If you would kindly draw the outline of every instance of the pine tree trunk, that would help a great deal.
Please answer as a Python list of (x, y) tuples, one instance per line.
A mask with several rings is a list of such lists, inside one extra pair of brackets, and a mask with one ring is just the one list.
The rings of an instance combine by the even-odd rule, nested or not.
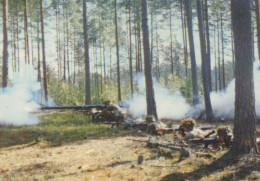
[(30, 58), (29, 45), (28, 30), (27, 15), (27, 0), (24, 0), (25, 4), (24, 15), (24, 30), (25, 46), (25, 63), (31, 64), (30, 63)]
[(255, 0), (255, 7), (256, 19), (256, 23), (257, 29), (256, 27), (257, 31), (257, 37), (258, 51), (258, 58), (260, 61), (260, 24), (259, 9), (259, 0)]
[(223, 16), (221, 11), (221, 40), (222, 44), (221, 42), (222, 46), (222, 74), (223, 88), (224, 89), (226, 88), (225, 77), (225, 64), (224, 55), (225, 57), (224, 48), (224, 38), (223, 23)]
[(193, 36), (192, 18), (192, 14), (190, 4), (190, 0), (185, 0), (185, 7), (187, 20), (188, 28), (189, 41), (190, 49), (191, 66), (192, 74), (192, 80), (193, 96), (192, 94), (193, 101), (193, 105), (195, 105), (199, 103), (198, 87), (197, 78), (196, 61), (195, 52)]
[(32, 65), (34, 65), (34, 61), (33, 48), (34, 50), (33, 43), (33, 28), (32, 21), (30, 25), (31, 25), (31, 61)]
[[(63, 8), (63, 80), (66, 81), (66, 35), (65, 37), (66, 24), (65, 11)], [(64, 0), (62, 1), (65, 2)]]
[(151, 31), (151, 38), (150, 43), (151, 41), (151, 48), (150, 46), (151, 50), (151, 65), (153, 65), (153, 13), (152, 10), (150, 15), (151, 21), (150, 20), (151, 25), (151, 29), (150, 27)]
[(199, 30), (200, 42), (201, 49), (202, 67), (202, 74), (203, 84), (204, 98), (206, 114), (206, 120), (208, 121), (212, 121), (213, 117), (213, 113), (211, 104), (210, 95), (210, 88), (207, 76), (208, 76), (209, 72), (207, 65), (207, 59), (208, 57), (206, 53), (206, 48), (205, 37), (204, 33), (202, 15), (201, 4), (201, 0), (197, 0), (198, 25)]
[(234, 140), (232, 145), (231, 152), (234, 155), (245, 154), (249, 154), (251, 151), (258, 152), (256, 141), (256, 128), (255, 121), (256, 123), (255, 102), (254, 86), (253, 75), (253, 65), (252, 42), (251, 17), (250, 6), (250, 1), (231, 0), (232, 22), (232, 28), (234, 32), (235, 53), (236, 57), (235, 78), (235, 110), (234, 133)]
[(66, 21), (67, 19), (66, 24), (66, 38), (67, 42), (66, 45), (67, 43), (66, 49), (67, 47), (67, 73), (68, 81), (70, 84), (70, 59), (69, 54), (70, 54), (69, 50), (70, 52), (69, 47), (69, 22), (68, 15), (66, 12)]
[(218, 78), (217, 63), (217, 55), (216, 40), (216, 26), (214, 23), (214, 52), (215, 66), (214, 70), (215, 74), (215, 90), (217, 93), (218, 89)]
[(207, 0), (205, 0), (204, 8), (205, 10), (205, 21), (206, 27), (205, 25), (206, 32), (205, 30), (206, 34), (206, 38), (207, 52), (206, 51), (207, 57), (207, 69), (209, 70), (208, 75), (207, 77), (209, 86), (210, 92), (212, 91), (212, 86), (211, 69), (211, 56), (210, 39), (209, 26), (208, 9), (208, 5)]
[(160, 58), (159, 45), (159, 41), (158, 26), (157, 18), (155, 15), (155, 21), (156, 25), (155, 23), (156, 33), (156, 50), (157, 54), (156, 61), (156, 68), (155, 66), (156, 70), (156, 76), (159, 80), (160, 76), (160, 70), (159, 66)]
[(7, 6), (6, 0), (3, 0), (3, 17), (3, 52), (2, 69), (2, 88), (3, 88), (7, 87), (8, 83), (8, 42), (7, 25), (7, 10), (8, 4)]
[(232, 55), (232, 63), (233, 73), (233, 77), (235, 77), (235, 59), (234, 44), (234, 40), (233, 31), (231, 27), (231, 41)]
[(43, 72), (43, 83), (44, 91), (45, 105), (48, 105), (48, 96), (47, 79), (47, 69), (45, 57), (45, 45), (44, 30), (44, 26), (43, 13), (42, 0), (40, 0), (40, 8), (41, 24), (41, 28), (42, 44), (42, 56)]
[(171, 73), (173, 76), (174, 70), (173, 55), (173, 47), (172, 32), (172, 10), (170, 7), (170, 57), (171, 69)]
[(37, 77), (38, 82), (41, 82), (41, 69), (40, 54), (40, 39), (39, 35), (40, 33), (39, 26), (39, 22), (37, 19), (37, 51), (38, 55), (37, 59), (38, 57), (37, 62), (38, 62), (37, 67), (37, 74), (38, 72)]
[(129, 31), (129, 65), (130, 81), (131, 93), (133, 96), (133, 75), (132, 60), (132, 36), (131, 21), (131, 0), (129, 0), (129, 10), (128, 15)]
[(18, 50), (17, 55), (17, 69), (19, 73), (20, 69), (20, 55), (19, 40), (19, 25), (18, 10), (18, 6), (16, 3), (16, 12), (17, 10), (16, 19), (16, 29), (17, 27), (16, 32), (17, 38), (16, 36), (17, 46), (17, 52)]
[(219, 89), (221, 92), (222, 88), (221, 73), (220, 57), (220, 39), (219, 24), (219, 18), (217, 13), (217, 29), (218, 33), (217, 31), (218, 36), (217, 34), (218, 42), (218, 76), (219, 82), (218, 80), (219, 84)]
[(183, 53), (185, 68), (185, 74), (187, 78), (188, 72), (188, 63), (187, 48), (187, 40), (186, 25), (186, 20), (185, 13), (183, 13), (183, 4), (182, 0), (180, 0), (181, 15), (182, 31), (183, 47), (184, 55)]
[(116, 47), (117, 63), (117, 81), (118, 87), (117, 85), (118, 89), (118, 101), (119, 101), (123, 100), (121, 98), (121, 93), (120, 78), (120, 66), (119, 53), (119, 49), (118, 34), (117, 18), (117, 0), (114, 0), (115, 18), (114, 16), (115, 20), (115, 31), (116, 43)]
[(152, 115), (154, 116), (157, 121), (158, 119), (156, 108), (156, 104), (155, 100), (154, 93), (152, 78), (152, 71), (150, 57), (149, 39), (149, 35), (147, 21), (147, 4), (146, 0), (142, 0), (142, 22), (143, 40), (144, 53), (145, 67), (145, 74), (146, 88), (146, 92), (147, 110), (147, 115)]
[(86, 14), (87, 10), (86, 4), (86, 0), (83, 0), (83, 21), (84, 39), (84, 54), (85, 62), (84, 60), (85, 66), (85, 104), (90, 104), (91, 102), (91, 90), (90, 73), (90, 69), (89, 62), (90, 64), (89, 57), (89, 52), (88, 35), (88, 31), (87, 18)]

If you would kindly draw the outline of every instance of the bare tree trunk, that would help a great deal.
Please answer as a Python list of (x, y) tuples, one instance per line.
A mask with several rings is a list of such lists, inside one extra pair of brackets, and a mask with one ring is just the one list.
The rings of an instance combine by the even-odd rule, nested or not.
[(42, 55), (43, 71), (43, 79), (44, 93), (45, 101), (45, 105), (48, 105), (48, 96), (47, 79), (47, 69), (45, 57), (45, 45), (44, 30), (44, 26), (43, 13), (42, 0), (40, 0), (40, 9), (41, 23), (41, 27), (42, 43)]
[(70, 82), (70, 60), (69, 53), (70, 55), (69, 48), (69, 22), (68, 15), (66, 12), (66, 20), (67, 18), (66, 27), (66, 33), (67, 47), (67, 73), (68, 77), (67, 75), (68, 79), (69, 84)]
[(19, 73), (20, 69), (20, 55), (19, 40), (19, 25), (18, 10), (18, 6), (16, 3), (16, 12), (17, 10), (16, 19), (16, 24), (17, 30), (16, 28), (17, 33), (16, 31), (17, 38), (16, 36), (17, 46), (17, 52), (18, 50), (17, 55), (17, 67), (18, 65), (17, 69)]
[(160, 70), (159, 66), (160, 58), (159, 45), (159, 41), (158, 26), (157, 18), (155, 15), (156, 26), (155, 24), (156, 28), (155, 26), (156, 30), (156, 50), (157, 54), (156, 61), (156, 75), (159, 80), (160, 76)]
[(215, 91), (218, 91), (218, 79), (217, 64), (217, 52), (216, 48), (217, 50), (216, 45), (216, 26), (214, 23), (214, 52), (215, 66), (214, 70), (215, 74)]
[(2, 70), (2, 88), (3, 88), (7, 87), (8, 83), (8, 42), (7, 25), (7, 10), (8, 4), (7, 6), (6, 0), (3, 0), (3, 31), (3, 53)]
[(147, 110), (147, 115), (152, 115), (154, 116), (157, 121), (158, 119), (156, 108), (156, 104), (155, 100), (154, 93), (152, 78), (152, 71), (150, 57), (149, 38), (149, 34), (147, 22), (147, 4), (146, 0), (142, 0), (142, 21), (143, 39), (144, 54), (145, 64), (145, 72), (146, 88), (146, 92)]
[(208, 71), (207, 63), (207, 59), (208, 57), (206, 53), (206, 48), (204, 32), (203, 25), (202, 15), (201, 4), (201, 0), (197, 0), (197, 5), (198, 21), (200, 40), (201, 51), (202, 65), (202, 74), (203, 84), (204, 98), (206, 114), (206, 120), (208, 121), (212, 121), (213, 117), (213, 113), (211, 104), (210, 95), (210, 90), (209, 83), (207, 78), (209, 70)]
[(151, 48), (150, 46), (151, 50), (151, 66), (153, 63), (153, 14), (152, 10), (150, 15), (151, 21), (151, 38), (150, 43), (151, 41)]
[(225, 64), (224, 55), (225, 57), (224, 48), (224, 38), (223, 23), (223, 16), (221, 11), (221, 35), (222, 49), (222, 74), (223, 88), (224, 89), (226, 88), (225, 77)]
[(207, 52), (206, 51), (207, 57), (207, 69), (209, 70), (208, 75), (207, 77), (209, 86), (210, 92), (212, 91), (212, 86), (211, 69), (211, 57), (210, 40), (209, 26), (208, 9), (208, 5), (207, 0), (205, 0), (204, 8), (205, 10), (205, 18), (206, 28), (205, 26), (206, 32), (205, 30), (206, 34), (206, 38)]
[(255, 7), (256, 19), (257, 33), (257, 37), (258, 51), (258, 58), (260, 61), (260, 25), (259, 10), (259, 0), (255, 0)]
[(182, 30), (183, 46), (184, 55), (185, 71), (186, 78), (188, 74), (188, 63), (187, 48), (187, 42), (186, 27), (186, 18), (184, 13), (183, 12), (183, 4), (182, 0), (180, 0), (181, 14)]
[(120, 78), (120, 66), (119, 53), (119, 49), (118, 34), (117, 19), (117, 0), (114, 0), (115, 15), (114, 19), (115, 17), (115, 32), (116, 42), (116, 46), (117, 62), (117, 75), (118, 91), (118, 101), (119, 101), (123, 100), (121, 98), (121, 93)]
[(174, 72), (173, 54), (173, 47), (172, 32), (172, 10), (170, 7), (170, 56), (171, 70), (172, 76)]
[(231, 152), (233, 155), (248, 154), (253, 151), (254, 152), (258, 152), (256, 140), (256, 128), (255, 121), (256, 123), (255, 102), (254, 84), (253, 77), (253, 66), (252, 43), (251, 16), (250, 7), (250, 1), (231, 0), (232, 22), (232, 28), (234, 32), (235, 52), (236, 59), (235, 76), (235, 110), (234, 133), (234, 140), (232, 145)]
[(30, 58), (29, 45), (28, 30), (27, 15), (27, 0), (24, 0), (25, 4), (24, 15), (24, 30), (25, 46), (25, 62), (29, 64), (30, 64)]
[(88, 35), (88, 31), (87, 18), (86, 14), (87, 10), (86, 4), (86, 0), (83, 0), (83, 21), (84, 39), (84, 47), (85, 69), (85, 104), (90, 104), (91, 102), (91, 88), (90, 75), (89, 58), (89, 52)]
[(32, 65), (34, 65), (34, 61), (33, 50), (34, 49), (33, 44), (33, 28), (32, 21), (30, 25), (31, 25), (31, 61)]
[(219, 89), (221, 92), (222, 88), (221, 73), (220, 56), (220, 41), (219, 43), (220, 39), (219, 24), (219, 17), (217, 13), (217, 29), (218, 33), (217, 31), (218, 36), (217, 34), (218, 42), (218, 71), (219, 85)]
[(196, 61), (195, 52), (193, 36), (192, 18), (192, 14), (190, 4), (190, 0), (185, 0), (185, 7), (187, 20), (188, 28), (189, 41), (190, 49), (191, 66), (192, 74), (192, 78), (193, 96), (192, 94), (193, 101), (193, 105), (195, 105), (199, 103), (198, 87), (197, 78)]
[(37, 71), (38, 69), (37, 74), (38, 72), (37, 77), (38, 82), (41, 82), (41, 69), (40, 54), (40, 39), (39, 34), (40, 34), (39, 30), (40, 32), (39, 27), (39, 22), (37, 19), (37, 46), (38, 58)]
[(131, 23), (131, 0), (129, 0), (129, 9), (128, 16), (129, 20), (128, 18), (129, 28), (129, 65), (130, 81), (131, 93), (133, 96), (133, 75), (132, 60), (132, 38)]
[(233, 31), (231, 27), (231, 41), (232, 55), (232, 63), (233, 73), (233, 77), (235, 77), (235, 59), (234, 44), (234, 40)]
[[(65, 37), (66, 24), (65, 11), (63, 8), (63, 80), (66, 81), (66, 35)], [(64, 0), (62, 1), (65, 2)]]

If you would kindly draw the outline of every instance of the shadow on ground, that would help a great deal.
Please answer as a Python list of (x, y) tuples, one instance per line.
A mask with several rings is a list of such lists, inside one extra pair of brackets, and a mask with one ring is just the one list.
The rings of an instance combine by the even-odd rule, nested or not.
[[(204, 165), (192, 172), (180, 173), (178, 172), (170, 174), (161, 179), (161, 181), (174, 181), (199, 180), (206, 176), (209, 176), (214, 173), (221, 172), (226, 168), (228, 167), (232, 170), (232, 174), (228, 174), (222, 177), (221, 179), (222, 181), (239, 180), (244, 179), (249, 176), (251, 181), (252, 180), (256, 180), (260, 179), (260, 158), (258, 155), (257, 158), (259, 159), (252, 159), (253, 155), (249, 156), (247, 160), (245, 157), (237, 159), (233, 158), (231, 153), (229, 151), (220, 158), (208, 165)], [(255, 172), (257, 173), (254, 175), (251, 174)]]

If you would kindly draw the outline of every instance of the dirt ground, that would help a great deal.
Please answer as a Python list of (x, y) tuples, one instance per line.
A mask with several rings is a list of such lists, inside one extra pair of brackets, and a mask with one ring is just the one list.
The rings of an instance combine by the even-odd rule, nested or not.
[[(180, 161), (180, 151), (163, 151), (159, 149), (148, 148), (147, 145), (148, 136), (125, 136), (107, 139), (85, 140), (55, 147), (51, 146), (45, 141), (34, 142), (22, 145), (2, 148), (0, 151), (0, 181), (13, 180), (25, 181), (50, 180), (56, 180), (69, 181), (73, 180), (78, 181), (84, 180), (89, 181), (115, 181), (119, 180), (128, 181), (152, 181), (165, 180), (178, 181), (199, 180), (203, 181), (216, 180), (232, 180), (242, 178), (241, 180), (260, 180), (260, 157), (243, 160), (238, 164), (227, 166), (223, 169), (207, 171), (210, 164), (223, 155), (226, 151), (225, 150), (205, 151), (202, 147), (196, 150), (191, 150), (191, 156)], [(161, 142), (160, 138), (152, 137), (152, 142), (157, 141)], [(171, 140), (171, 134), (166, 137), (162, 140)], [(137, 162), (143, 158), (141, 165)]]
[[(148, 140), (148, 137), (137, 138), (133, 137), (117, 137), (119, 138), (95, 140), (88, 140), (58, 147), (49, 147), (47, 142), (41, 142), (5, 148), (0, 151), (0, 180), (78, 180), (114, 180), (112, 181), (121, 180), (159, 180), (170, 173), (173, 168), (174, 159), (154, 158), (155, 154), (150, 149), (146, 148), (146, 143), (142, 141)], [(137, 164), (138, 156), (141, 157), (143, 156), (144, 160), (142, 164)]]

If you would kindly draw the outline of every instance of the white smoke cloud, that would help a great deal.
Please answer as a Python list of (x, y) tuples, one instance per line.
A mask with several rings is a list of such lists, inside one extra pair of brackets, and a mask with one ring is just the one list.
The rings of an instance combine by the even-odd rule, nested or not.
[[(166, 88), (162, 86), (154, 79), (153, 80), (154, 88), (156, 105), (157, 107), (157, 113), (159, 118), (163, 118), (180, 119), (187, 117), (191, 110), (191, 106), (187, 103), (185, 99), (181, 94), (179, 91), (171, 92)], [(127, 101), (129, 105), (129, 110), (130, 114), (134, 117), (139, 117), (146, 116), (147, 108), (146, 104), (145, 87), (145, 79), (144, 75), (139, 75), (135, 78), (137, 79), (138, 92), (135, 92), (132, 98)]]
[(6, 88), (0, 92), (0, 125), (30, 125), (38, 123), (38, 118), (30, 115), (30, 112), (36, 111), (40, 107), (34, 100), (34, 94), (40, 90), (40, 84), (41, 83), (37, 82), (36, 76), (37, 74), (32, 65), (23, 65), (20, 72), (13, 73), (11, 78), (12, 86)]
[[(183, 119), (183, 118), (192, 117), (196, 118), (200, 112), (205, 109), (204, 100), (200, 100), (201, 103), (195, 107), (193, 107), (187, 103), (184, 97), (177, 91), (171, 92), (166, 88), (162, 86), (154, 79), (153, 81), (154, 85), (155, 95), (158, 117), (160, 118)], [(234, 118), (234, 112), (235, 90), (235, 80), (233, 79), (228, 85), (225, 91), (219, 92), (212, 92), (210, 96), (211, 96), (211, 100), (213, 112), (215, 117), (220, 118), (225, 118), (227, 119)], [(138, 92), (135, 92), (132, 98), (127, 101), (129, 105), (129, 112), (135, 117), (139, 117), (146, 116), (146, 107), (145, 84), (145, 79), (143, 75), (138, 75), (137, 80)], [(260, 69), (259, 71), (260, 64), (258, 60), (254, 64), (254, 75), (255, 97), (255, 101), (256, 113), (257, 117), (260, 117), (260, 80), (258, 80), (260, 76)]]

